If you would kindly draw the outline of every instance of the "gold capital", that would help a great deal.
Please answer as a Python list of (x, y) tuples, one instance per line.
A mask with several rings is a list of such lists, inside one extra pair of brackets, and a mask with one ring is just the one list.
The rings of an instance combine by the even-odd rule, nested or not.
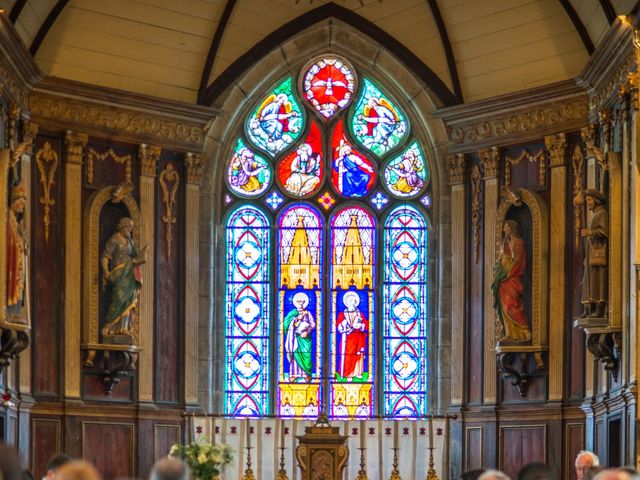
[(484, 175), (484, 179), (489, 179), (497, 177), (499, 169), (499, 160), (500, 156), (498, 147), (494, 146), (486, 149), (479, 150), (479, 154), (481, 162), (483, 166)]
[(188, 152), (185, 156), (186, 175), (187, 183), (199, 184), (201, 178), (202, 164), (202, 158), (200, 154)]
[(83, 150), (88, 141), (88, 135), (74, 131), (68, 130), (65, 137), (66, 155), (66, 162), (75, 164), (82, 165), (83, 161)]
[(155, 146), (146, 144), (140, 144), (139, 151), (139, 155), (141, 163), (141, 174), (144, 176), (148, 176), (155, 177), (157, 164), (161, 153), (161, 149), (159, 146)]
[(463, 183), (465, 178), (465, 161), (464, 154), (461, 153), (457, 154), (453, 154), (448, 156), (448, 165), (450, 184), (453, 185)]
[(548, 153), (551, 167), (560, 166), (565, 165), (566, 155), (566, 146), (567, 148), (566, 135), (563, 133), (560, 134), (545, 136), (545, 145)]

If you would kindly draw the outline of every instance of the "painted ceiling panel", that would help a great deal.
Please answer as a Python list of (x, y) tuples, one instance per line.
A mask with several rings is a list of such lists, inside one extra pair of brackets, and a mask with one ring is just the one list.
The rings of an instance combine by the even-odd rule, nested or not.
[(615, 10), (618, 15), (628, 15), (636, 3), (637, 0), (610, 0)]
[[(447, 26), (458, 65), (460, 79), (465, 100), (470, 101), (520, 90), (524, 83), (534, 86), (545, 84), (547, 78), (566, 79), (575, 76), (586, 63), (588, 56), (569, 18), (556, 0), (514, 0), (508, 3), (509, 9), (502, 8), (506, 2), (499, 0), (487, 0), (483, 2), (463, 4), (449, 8), (448, 2), (443, 2), (443, 17)], [(560, 61), (544, 63), (543, 59), (558, 57)], [(537, 68), (528, 68), (535, 64)]]
[[(195, 103), (202, 73), (214, 34), (228, 0), (70, 0), (46, 36), (35, 58), (46, 74)], [(571, 21), (558, 0), (437, 0), (451, 44), (465, 101), (475, 100), (573, 77), (582, 69), (587, 60), (587, 53)], [(428, 2), (423, 0), (345, 0), (337, 3), (375, 24), (405, 46), (437, 74), (449, 88), (453, 88), (443, 44)], [(330, 0), (238, 0), (226, 25), (211, 71), (210, 81), (214, 80), (248, 50), (288, 22), (309, 11), (325, 4)], [(57, 0), (29, 0), (15, 26), (28, 47)], [(608, 24), (598, 0), (570, 0), (595, 43), (606, 31)], [(616, 12), (627, 11), (634, 5), (634, 0), (611, 0)], [(8, 9), (15, 0), (0, 0), (0, 5)]]

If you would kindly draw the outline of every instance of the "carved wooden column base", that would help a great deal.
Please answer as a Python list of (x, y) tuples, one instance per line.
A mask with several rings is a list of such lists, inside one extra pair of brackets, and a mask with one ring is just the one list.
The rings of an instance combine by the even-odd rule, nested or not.
[(30, 342), (30, 336), (28, 330), (12, 328), (6, 324), (0, 327), (0, 367), (6, 367), (10, 365), (11, 361), (19, 355), (22, 351), (26, 349)]
[(122, 378), (132, 376), (140, 349), (133, 345), (84, 344), (82, 348), (86, 351), (86, 357), (84, 363), (84, 367), (102, 378), (102, 381), (105, 388), (105, 394), (110, 396), (114, 387), (119, 383)]
[[(514, 345), (504, 346), (498, 345), (496, 348), (496, 359), (498, 371), (504, 379), (509, 380), (513, 386), (517, 387), (520, 396), (525, 397), (530, 379), (533, 375), (545, 369), (545, 364), (543, 358), (543, 352), (548, 351), (548, 347), (520, 345)], [(530, 358), (533, 357), (535, 368), (530, 368)]]
[(611, 372), (615, 376), (617, 376), (622, 343), (622, 334), (621, 329), (615, 329), (608, 327), (604, 328), (589, 328), (585, 329), (587, 336), (586, 344), (589, 351), (597, 360), (603, 363), (606, 370)]

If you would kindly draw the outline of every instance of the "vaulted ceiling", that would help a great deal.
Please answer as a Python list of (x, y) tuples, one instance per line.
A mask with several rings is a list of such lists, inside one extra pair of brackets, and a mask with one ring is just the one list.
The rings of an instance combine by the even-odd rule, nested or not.
[(477, 100), (576, 77), (616, 16), (628, 14), (636, 2), (628, 0), (338, 0), (334, 3), (318, 0), (0, 0), (0, 5), (13, 22), (21, 38), (45, 74), (73, 80), (191, 103), (207, 101), (206, 89), (233, 73), (242, 59), (279, 36), (294, 32), (320, 18), (337, 15), (357, 28), (391, 36), (411, 55), (431, 69), (451, 91), (452, 102)]

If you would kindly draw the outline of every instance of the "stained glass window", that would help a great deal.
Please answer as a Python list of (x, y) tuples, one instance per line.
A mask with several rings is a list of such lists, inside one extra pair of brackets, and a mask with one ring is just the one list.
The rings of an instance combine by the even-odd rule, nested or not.
[(390, 360), (385, 363), (384, 378), (384, 415), (395, 417), (414, 417), (425, 411), (427, 382), (427, 352), (426, 348), (427, 326), (427, 232), (424, 218), (415, 207), (407, 205), (400, 205), (390, 212), (384, 226), (384, 256), (383, 260), (384, 276), (382, 301), (384, 322), (383, 326), (384, 358)]
[(279, 277), (278, 307), (280, 336), (279, 371), (278, 409), (281, 416), (311, 417), (315, 418), (319, 412), (318, 408), (321, 402), (322, 354), (322, 292), (321, 288), (322, 274), (322, 232), (323, 220), (315, 210), (308, 206), (295, 204), (281, 212), (278, 231)]
[(256, 99), (228, 155), (225, 167), (226, 187), (220, 202), (226, 211), (225, 382), (225, 413), (238, 417), (271, 415), (296, 418), (314, 418), (322, 410), (333, 418), (368, 418), (378, 415), (394, 418), (416, 418), (427, 414), (428, 264), (427, 207), (431, 206), (430, 165), (422, 143), (412, 135), (407, 117), (383, 86), (361, 76), (347, 60), (328, 54), (315, 59), (299, 72), (298, 78), (288, 77)]
[(226, 348), (227, 370), (226, 409), (231, 414), (245, 416), (257, 416), (265, 414), (269, 411), (269, 312), (270, 296), (269, 221), (262, 211), (252, 206), (247, 205), (239, 207), (230, 215), (226, 225), (226, 320)]

